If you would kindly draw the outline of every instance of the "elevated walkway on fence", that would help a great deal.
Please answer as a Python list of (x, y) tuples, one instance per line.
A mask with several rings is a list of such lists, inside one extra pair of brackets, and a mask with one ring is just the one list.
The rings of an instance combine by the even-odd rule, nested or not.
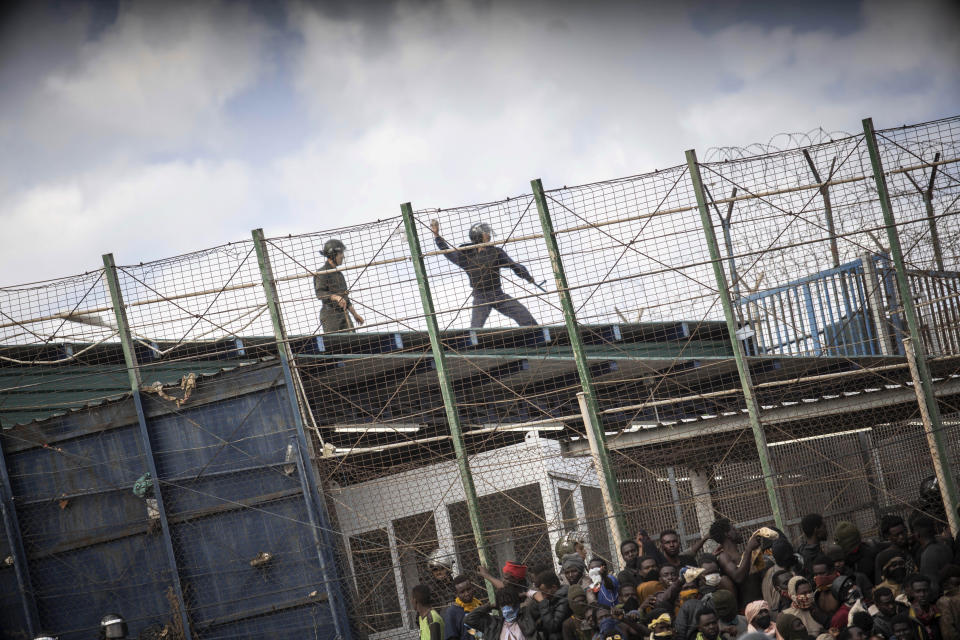
[[(676, 455), (693, 455), (721, 435), (749, 427), (732, 352), (723, 322), (675, 322), (584, 326), (582, 332), (611, 448), (662, 448), (675, 442)], [(442, 396), (426, 332), (363, 332), (290, 338), (290, 345), (318, 435), (334, 458), (350, 455), (365, 467), (398, 448), (409, 451), (406, 460), (450, 447)], [(441, 337), (459, 403), (468, 445), (478, 450), (519, 442), (529, 429), (563, 441), (565, 454), (587, 454), (577, 402), (579, 381), (566, 327), (546, 327), (445, 331)], [(907, 368), (902, 356), (822, 356), (760, 355), (750, 336), (743, 343), (766, 423), (822, 420), (825, 416), (909, 407), (913, 400)], [(0, 423), (7, 428), (127, 396), (127, 377), (119, 344), (106, 343), (96, 346), (73, 344), (0, 346), (6, 359), (0, 369)], [(272, 338), (249, 336), (216, 342), (154, 343), (137, 347), (144, 385), (174, 388), (191, 372), (201, 379), (277, 356)], [(960, 380), (946, 378), (938, 384), (938, 394), (960, 394)], [(941, 371), (951, 371), (953, 362), (942, 361)], [(9, 361), (54, 363), (59, 364), (17, 364)]]

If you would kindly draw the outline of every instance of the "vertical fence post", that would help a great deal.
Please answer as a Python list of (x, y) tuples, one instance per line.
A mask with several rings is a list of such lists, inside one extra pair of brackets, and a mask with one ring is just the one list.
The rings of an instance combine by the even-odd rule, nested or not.
[(333, 623), (338, 637), (347, 639), (351, 637), (350, 624), (341, 595), (341, 585), (331, 574), (331, 568), (335, 566), (332, 552), (333, 546), (330, 527), (330, 519), (309, 460), (304, 459), (309, 451), (301, 410), (290, 364), (289, 345), (279, 308), (276, 286), (262, 229), (254, 229), (252, 234), (264, 291), (273, 328), (286, 389), (286, 395), (291, 407), (297, 442), (298, 470), (301, 474), (301, 483), (305, 493), (306, 508), (313, 538), (332, 613)]
[(957, 488), (952, 474), (948, 472), (950, 464), (943, 433), (943, 426), (933, 387), (932, 379), (928, 366), (924, 346), (920, 335), (917, 316), (908, 282), (903, 256), (872, 119), (863, 119), (863, 127), (887, 234), (903, 311), (912, 344), (912, 357), (905, 339), (904, 344), (909, 365), (916, 368), (917, 381), (915, 385), (919, 383), (918, 400), (922, 391), (920, 403), (921, 415), (924, 419), (931, 456), (938, 479), (951, 530), (954, 536), (960, 532), (957, 510), (958, 502)]
[(531, 184), (547, 248), (582, 389), (581, 412), (584, 418), (586, 432), (592, 449), (595, 449), (595, 460), (598, 465), (597, 471), (607, 513), (614, 536), (615, 547), (611, 555), (618, 553), (620, 542), (631, 539), (623, 512), (618, 484), (609, 458), (603, 424), (596, 397), (588, 362), (581, 338), (573, 304), (569, 291), (562, 261), (554, 232), (552, 220), (541, 180), (533, 179)]
[(146, 461), (153, 481), (153, 489), (162, 530), (164, 546), (168, 562), (172, 587), (178, 603), (185, 640), (192, 640), (192, 633), (180, 579), (173, 542), (162, 493), (160, 476), (158, 472), (140, 393), (141, 381), (140, 371), (132, 341), (129, 325), (113, 254), (103, 254), (103, 260), (105, 277), (107, 281), (123, 353)]
[(22, 542), (22, 538), (14, 503), (14, 496), (2, 443), (0, 441), (0, 479), (3, 483), (0, 487), (0, 508), (2, 512), (4, 529), (9, 544), (26, 624), (30, 635), (35, 635), (39, 622), (34, 594), (29, 574), (29, 567), (27, 557)]
[(696, 198), (707, 243), (732, 347), (761, 467), (767, 496), (774, 520), (778, 528), (784, 531), (784, 524), (776, 489), (776, 478), (759, 415), (759, 408), (754, 391), (751, 376), (741, 340), (737, 336), (737, 326), (715, 232), (704, 193), (703, 185), (695, 150), (687, 150), (686, 159)]
[[(479, 503), (463, 439), (455, 392), (447, 371), (444, 350), (440, 338), (438, 324), (430, 287), (426, 272), (418, 234), (411, 204), (408, 202), (401, 205), (404, 226), (420, 293), (422, 307), (424, 312), (433, 356), (439, 380), (448, 425), (457, 461), (461, 482), (464, 489), (467, 509), (480, 561), (483, 566), (490, 568), (490, 557), (484, 534), (479, 509)], [(487, 586), (490, 603), (495, 602), (492, 585), (488, 581)]]
[(671, 497), (673, 501), (678, 533), (680, 540), (685, 542), (686, 536), (686, 529), (683, 514), (683, 510), (680, 499), (675, 469), (675, 466), (667, 466), (668, 480), (670, 485)]

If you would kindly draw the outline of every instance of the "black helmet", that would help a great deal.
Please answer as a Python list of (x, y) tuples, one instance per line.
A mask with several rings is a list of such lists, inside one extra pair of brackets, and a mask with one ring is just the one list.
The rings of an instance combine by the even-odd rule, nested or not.
[(338, 239), (330, 239), (323, 244), (322, 254), (327, 258), (333, 259), (336, 254), (345, 252), (346, 248), (344, 244)]
[(921, 483), (919, 492), (921, 499), (932, 500), (940, 499), (941, 497), (938, 478), (935, 474), (924, 479)]
[(100, 637), (104, 639), (126, 638), (128, 633), (127, 624), (120, 614), (110, 613), (102, 617), (100, 624)]
[(492, 239), (493, 233), (489, 224), (481, 222), (479, 222), (470, 227), (469, 234), (470, 240), (474, 243), (483, 243), (483, 234), (489, 234)]
[(841, 575), (834, 579), (831, 584), (830, 589), (832, 595), (838, 602), (843, 603), (847, 598), (848, 592), (851, 587), (855, 586), (855, 582), (853, 577), (845, 575)]

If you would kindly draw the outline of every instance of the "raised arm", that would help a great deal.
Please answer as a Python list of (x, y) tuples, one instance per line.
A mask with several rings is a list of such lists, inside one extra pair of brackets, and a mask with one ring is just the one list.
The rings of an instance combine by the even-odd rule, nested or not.
[[(435, 244), (439, 250), (444, 251), (451, 248), (444, 238), (439, 235), (439, 222), (436, 220), (431, 220), (429, 225), (434, 236), (434, 240)], [(447, 259), (459, 267), (465, 269), (467, 268), (467, 257), (458, 249), (454, 248), (454, 251), (443, 254)]]
[(759, 539), (755, 533), (748, 541), (739, 561), (736, 565), (722, 553), (717, 555), (717, 560), (723, 572), (738, 586), (742, 583), (748, 574), (752, 558), (752, 553), (759, 545)]

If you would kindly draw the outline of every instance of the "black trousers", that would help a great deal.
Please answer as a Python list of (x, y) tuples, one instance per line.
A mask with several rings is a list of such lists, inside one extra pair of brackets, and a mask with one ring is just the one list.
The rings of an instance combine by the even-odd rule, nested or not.
[(502, 292), (496, 293), (482, 293), (474, 292), (474, 306), (472, 310), (471, 328), (479, 328), (483, 327), (491, 311), (495, 310), (515, 321), (520, 326), (536, 326), (537, 322), (529, 311), (520, 303)]
[(348, 331), (352, 331), (353, 327), (348, 318), (347, 311), (334, 304), (329, 305), (324, 304), (321, 309), (320, 318), (322, 327), (324, 333), (330, 333)]

